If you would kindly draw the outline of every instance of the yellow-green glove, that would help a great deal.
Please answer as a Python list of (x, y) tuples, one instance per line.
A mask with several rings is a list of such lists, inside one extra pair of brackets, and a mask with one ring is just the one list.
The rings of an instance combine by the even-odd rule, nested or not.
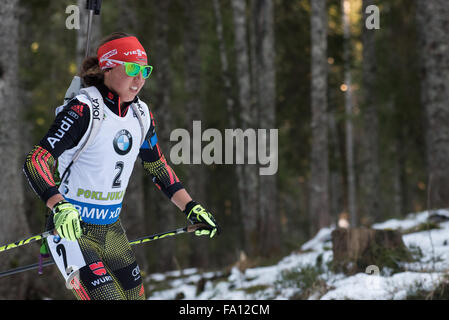
[(220, 228), (211, 213), (207, 211), (199, 204), (194, 201), (190, 201), (186, 206), (184, 213), (186, 214), (187, 218), (192, 224), (196, 224), (200, 223), (208, 225), (210, 227), (203, 227), (199, 228), (195, 231), (195, 235), (200, 236), (207, 235), (211, 238), (215, 236), (215, 234), (220, 233)]
[(76, 208), (70, 203), (65, 200), (62, 200), (56, 204), (53, 208), (54, 217), (53, 218), (55, 229), (61, 237), (71, 241), (74, 241), (81, 237), (82, 233), (80, 222), (81, 221), (80, 216)]

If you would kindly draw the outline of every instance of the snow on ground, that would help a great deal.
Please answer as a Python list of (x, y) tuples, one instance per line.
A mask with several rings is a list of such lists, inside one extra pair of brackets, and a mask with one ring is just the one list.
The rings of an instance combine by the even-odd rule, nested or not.
[[(327, 266), (332, 260), (332, 252), (331, 233), (334, 228), (322, 228), (314, 238), (302, 245), (301, 251), (288, 255), (273, 266), (249, 268), (241, 271), (235, 266), (227, 274), (223, 271), (200, 272), (196, 269), (186, 269), (164, 273), (150, 274), (145, 281), (149, 285), (148, 298), (153, 300), (186, 299), (207, 300), (212, 299), (227, 300), (302, 299), (340, 300), (344, 299), (367, 300), (401, 300), (418, 291), (431, 292), (443, 281), (447, 281), (449, 272), (449, 221), (438, 222), (439, 229), (435, 229), (403, 234), (403, 240), (406, 246), (418, 256), (417, 261), (410, 263), (401, 263), (404, 272), (394, 273), (387, 268), (380, 269), (375, 267), (368, 273), (359, 273), (352, 276), (347, 276), (341, 273), (333, 273)], [(373, 225), (372, 228), (404, 231), (419, 227), (428, 221), (430, 215), (449, 218), (449, 210), (441, 210), (410, 214), (403, 220), (394, 219)], [(203, 284), (202, 290), (197, 292), (198, 282)], [(314, 286), (306, 287), (311, 280)], [(316, 283), (320, 284), (317, 288)]]

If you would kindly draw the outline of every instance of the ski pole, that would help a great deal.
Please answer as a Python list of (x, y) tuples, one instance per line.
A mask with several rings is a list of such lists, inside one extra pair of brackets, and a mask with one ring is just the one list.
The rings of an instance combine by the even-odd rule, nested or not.
[[(131, 245), (136, 245), (169, 237), (177, 235), (184, 233), (189, 233), (193, 232), (202, 227), (207, 227), (207, 225), (199, 223), (201, 224), (190, 225), (183, 228), (179, 228), (174, 230), (169, 231), (155, 234), (143, 237), (133, 240), (128, 243)], [(40, 267), (45, 267), (54, 264), (54, 261), (47, 261), (41, 264), (37, 263), (20, 267), (6, 271), (0, 273), (0, 278), (3, 277), (23, 272), (39, 268)], [(42, 236), (40, 238), (32, 241), (37, 241), (45, 238), (53, 234), (53, 230), (52, 230), (27, 239), (29, 239)], [(46, 235), (43, 238), (42, 235)], [(26, 239), (21, 241), (28, 240)], [(1, 251), (2, 246), (0, 250)]]
[(2, 272), (0, 272), (0, 278), (3, 277), (19, 273), (31, 270), (41, 268), (39, 267), (44, 267), (55, 264), (54, 263), (54, 261), (50, 260), (42, 263), (43, 264), (38, 263), (30, 265), (20, 267), (6, 271)]
[[(8, 244), (6, 244), (2, 246), (0, 246), (0, 253), (4, 251), (6, 251), (12, 249), (31, 243), (44, 239), (51, 235), (54, 235), (56, 231), (54, 230), (56, 229), (51, 229), (51, 230), (43, 232), (43, 233), (29, 237), (29, 238), (24, 239)], [(84, 231), (85, 225), (81, 220), (81, 227), (84, 233)]]
[(0, 252), (1, 252), (15, 248), (44, 239), (51, 235), (53, 235), (54, 231), (55, 230), (51, 230), (42, 233), (38, 235), (35, 235), (25, 239), (20, 240), (16, 242), (0, 246)]
[(202, 224), (197, 224), (193, 225), (190, 225), (186, 227), (182, 228), (179, 228), (174, 230), (143, 237), (134, 240), (129, 242), (131, 245), (135, 245), (144, 243), (160, 239), (177, 235), (183, 233), (190, 233), (202, 227), (206, 227), (208, 225)]

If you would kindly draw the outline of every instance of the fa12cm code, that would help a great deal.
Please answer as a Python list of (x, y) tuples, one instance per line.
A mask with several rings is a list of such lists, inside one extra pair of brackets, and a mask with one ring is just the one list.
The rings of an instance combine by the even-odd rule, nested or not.
[(228, 315), (268, 315), (270, 311), (269, 305), (246, 305), (248, 304), (242, 305), (229, 305), (225, 304), (224, 306), (223, 304), (223, 314)]

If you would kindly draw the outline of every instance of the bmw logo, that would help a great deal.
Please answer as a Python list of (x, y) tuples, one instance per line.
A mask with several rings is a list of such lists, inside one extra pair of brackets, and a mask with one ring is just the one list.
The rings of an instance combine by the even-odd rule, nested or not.
[(116, 134), (114, 139), (113, 142), (114, 150), (120, 155), (124, 155), (128, 153), (131, 150), (132, 146), (132, 137), (131, 133), (124, 129), (122, 129)]

